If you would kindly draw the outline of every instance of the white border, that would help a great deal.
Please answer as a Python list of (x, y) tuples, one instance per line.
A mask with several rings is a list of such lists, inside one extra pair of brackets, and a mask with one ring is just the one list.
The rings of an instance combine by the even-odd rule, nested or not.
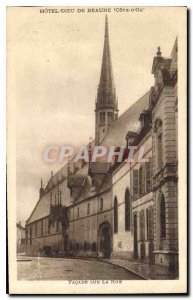
[[(0, 26), (1, 30), (0, 37), (0, 62), (1, 70), (0, 74), (1, 78), (0, 83), (0, 151), (0, 200), (0, 234), (1, 238), (0, 245), (0, 291), (1, 299), (7, 298), (5, 287), (6, 287), (6, 247), (5, 249), (6, 241), (6, 200), (5, 196), (6, 190), (5, 188), (6, 184), (6, 164), (5, 160), (6, 154), (6, 6), (80, 6), (84, 5), (87, 6), (91, 5), (96, 6), (161, 6), (187, 6), (192, 10), (192, 1), (171, 1), (169, 4), (168, 0), (156, 1), (142, 1), (134, 0), (126, 1), (120, 0), (122, 1), (113, 0), (109, 1), (105, 0), (92, 1), (79, 1), (75, 0), (67, 1), (55, 0), (57, 1), (49, 0), (8, 0), (6, 1), (1, 1), (0, 6)], [(192, 99), (189, 99), (190, 116), (192, 117), (193, 111), (191, 103)], [(193, 129), (192, 118), (190, 118), (191, 124), (190, 134), (193, 139)], [(192, 39), (192, 24), (190, 29), (189, 27), (190, 35), (190, 43)], [(190, 88), (193, 83), (190, 77)], [(192, 162), (191, 164), (191, 171), (192, 169)], [(190, 50), (191, 48), (191, 42), (190, 44)], [(56, 296), (50, 297), (55, 298)], [(191, 181), (190, 184), (191, 187)], [(190, 253), (191, 256), (191, 250)]]

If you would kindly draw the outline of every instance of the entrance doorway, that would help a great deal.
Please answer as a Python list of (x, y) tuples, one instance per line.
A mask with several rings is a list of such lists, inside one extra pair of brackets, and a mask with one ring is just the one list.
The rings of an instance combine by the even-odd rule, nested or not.
[(101, 224), (99, 230), (99, 255), (103, 257), (108, 259), (110, 257), (111, 251), (111, 235), (112, 233), (110, 224), (107, 222)]

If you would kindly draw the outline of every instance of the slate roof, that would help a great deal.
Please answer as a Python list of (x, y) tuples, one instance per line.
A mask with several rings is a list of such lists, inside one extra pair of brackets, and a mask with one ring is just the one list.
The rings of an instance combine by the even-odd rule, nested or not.
[(79, 174), (75, 175), (73, 175), (69, 176), (69, 187), (82, 187), (84, 186), (85, 178), (87, 178), (83, 175)]
[[(132, 131), (136, 132), (139, 127), (139, 118), (142, 111), (148, 109), (149, 105), (149, 96), (150, 92), (148, 92), (129, 108), (112, 124), (107, 133), (104, 139), (101, 144), (108, 146), (125, 146), (126, 142), (125, 138), (128, 131)], [(108, 171), (109, 167), (108, 163), (101, 162), (91, 163), (91, 172), (95, 175), (95, 179), (96, 189), (91, 191), (88, 187), (85, 178), (89, 177), (88, 176), (88, 172), (89, 168), (88, 163), (85, 164), (76, 171), (76, 176), (72, 176), (70, 180), (70, 185), (74, 187), (75, 196), (78, 201), (82, 200), (86, 197), (92, 196), (98, 192), (106, 191), (110, 187), (111, 181), (109, 175), (106, 175)], [(50, 209), (50, 204), (49, 193), (47, 193), (41, 198), (40, 198), (30, 216), (26, 222), (29, 223), (49, 215)], [(67, 165), (65, 165), (56, 173), (51, 177), (46, 187), (46, 192), (63, 180), (66, 180), (67, 174)], [(91, 142), (94, 144), (94, 141)]]
[(128, 131), (132, 131), (137, 132), (138, 129), (140, 125), (139, 120), (140, 115), (142, 111), (148, 109), (149, 105), (149, 96), (150, 92), (149, 91), (129, 108), (112, 124), (103, 140), (101, 144), (107, 146), (117, 146), (115, 147), (125, 146), (126, 142), (125, 138)]

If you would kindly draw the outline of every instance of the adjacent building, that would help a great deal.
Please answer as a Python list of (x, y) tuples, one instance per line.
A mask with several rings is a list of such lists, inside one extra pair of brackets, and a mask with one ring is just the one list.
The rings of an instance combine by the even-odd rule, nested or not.
[(16, 224), (17, 232), (17, 253), (20, 253), (25, 252), (25, 243), (26, 245), (25, 236), (25, 226), (24, 228), (21, 224), (21, 222), (20, 222)]

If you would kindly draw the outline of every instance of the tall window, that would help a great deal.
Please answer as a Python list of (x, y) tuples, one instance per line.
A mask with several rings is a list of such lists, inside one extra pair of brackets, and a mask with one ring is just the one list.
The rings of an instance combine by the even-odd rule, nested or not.
[(117, 233), (118, 231), (118, 204), (117, 197), (115, 197), (114, 202), (114, 233)]
[(146, 192), (152, 191), (151, 190), (151, 181), (152, 177), (151, 172), (151, 159), (150, 157), (148, 162), (145, 162), (145, 174), (146, 188)]
[(133, 197), (136, 198), (138, 197), (139, 193), (139, 170), (137, 169), (133, 169)]
[(50, 234), (50, 217), (48, 217), (48, 234)]
[(90, 213), (90, 203), (88, 203), (87, 206), (87, 215), (91, 214)]
[(166, 237), (166, 216), (165, 201), (164, 195), (162, 195), (160, 203), (160, 232), (161, 230), (160, 235), (161, 239), (167, 238)]
[(158, 169), (161, 169), (163, 164), (163, 150), (162, 152), (163, 142), (162, 133), (160, 133), (157, 138), (157, 155), (158, 165)]
[(105, 112), (101, 112), (100, 115), (100, 124), (103, 125), (105, 124)]
[(44, 231), (46, 235), (48, 232), (48, 218), (45, 218), (44, 221)]
[(108, 112), (107, 115), (107, 122), (110, 123), (113, 121), (113, 113), (112, 112)]
[(125, 229), (126, 231), (130, 231), (131, 230), (130, 226), (131, 228), (130, 224), (131, 226), (130, 213), (131, 213), (130, 208), (130, 196), (128, 188), (125, 193)]
[(104, 210), (103, 209), (103, 198), (100, 198), (100, 211)]
[(146, 209), (146, 221), (147, 235), (147, 239), (149, 240), (153, 239), (153, 211), (152, 207), (150, 207)]
[(77, 218), (79, 218), (79, 207), (77, 207)]
[(140, 165), (139, 172), (139, 194), (142, 195), (144, 194), (145, 190), (145, 165), (144, 163), (141, 167)]
[(145, 221), (144, 210), (140, 211), (139, 217), (140, 229), (140, 240), (143, 241), (144, 241), (145, 237)]
[(154, 124), (154, 131), (156, 134), (156, 146), (157, 162), (157, 170), (159, 171), (163, 166), (163, 135), (162, 130), (163, 132), (162, 124), (162, 120), (158, 118), (157, 118)]

